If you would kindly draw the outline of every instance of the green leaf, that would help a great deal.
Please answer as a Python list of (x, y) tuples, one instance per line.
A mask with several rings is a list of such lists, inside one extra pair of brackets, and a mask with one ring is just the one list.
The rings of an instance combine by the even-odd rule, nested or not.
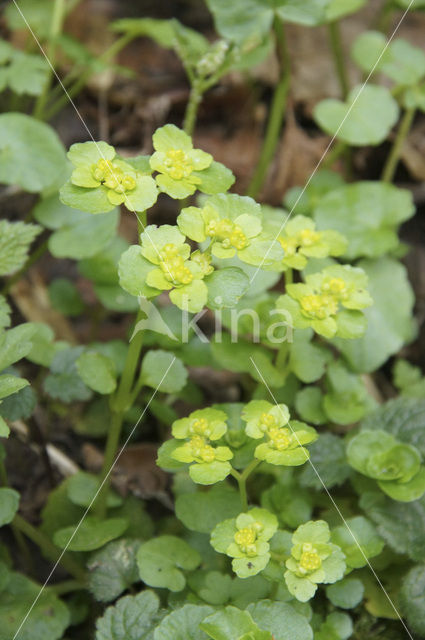
[(310, 343), (314, 333), (310, 331), (294, 331), (293, 342), (290, 350), (289, 365), (293, 373), (303, 382), (308, 383), (318, 380), (324, 374), (326, 363), (330, 360), (331, 356), (330, 352), (322, 346)]
[(412, 445), (418, 449), (425, 459), (425, 401), (412, 398), (404, 398), (400, 397), (389, 401), (378, 408), (371, 414), (365, 418), (361, 424), (362, 430), (383, 430), (393, 435), (402, 442)]
[(247, 609), (256, 624), (261, 628), (272, 633), (274, 640), (312, 640), (313, 636), (312, 630), (305, 616), (301, 615), (289, 604), (281, 602), (273, 602), (269, 600), (263, 600), (256, 603), (250, 604)]
[[(70, 622), (69, 612), (65, 604), (56, 597), (53, 591), (47, 589), (43, 590), (41, 586), (18, 573), (12, 573), (5, 591), (1, 593), (0, 606), (0, 640), (10, 640), (19, 634), (19, 640), (59, 640), (63, 635)], [(25, 624), (20, 628), (25, 618)]]
[(351, 373), (349, 371), (341, 360), (332, 362), (328, 366), (326, 380), (327, 392), (324, 397), (323, 403), (323, 407), (330, 420), (338, 424), (350, 424), (359, 421), (364, 415), (372, 410), (376, 407), (376, 403), (372, 397), (368, 392), (365, 383), (361, 377)]
[(102, 354), (92, 351), (86, 351), (78, 357), (75, 363), (76, 368), (83, 381), (88, 387), (101, 394), (110, 394), (115, 390), (117, 385), (115, 364), (112, 359)]
[(67, 487), (70, 478), (68, 478), (50, 492), (45, 505), (42, 510), (41, 517), (42, 522), (40, 528), (44, 533), (50, 537), (58, 530), (69, 526), (80, 521), (84, 514), (84, 509), (73, 504), (68, 498)]
[(11, 309), (4, 296), (0, 294), (0, 334), (1, 330), (10, 326), (10, 317)]
[(362, 70), (368, 73), (372, 70), (383, 73), (393, 80), (396, 84), (404, 86), (415, 85), (425, 76), (425, 53), (420, 49), (411, 45), (408, 41), (398, 38), (388, 42), (386, 38), (381, 32), (372, 31), (361, 34), (356, 40), (352, 49), (352, 57)]
[(352, 146), (378, 145), (385, 140), (391, 129), (398, 119), (399, 111), (398, 105), (387, 88), (374, 85), (359, 85), (351, 90), (345, 103), (335, 99), (327, 99), (320, 102), (314, 110), (314, 117), (321, 128), (327, 133)]
[(415, 209), (411, 193), (406, 190), (398, 188), (392, 185), (376, 182), (359, 182), (354, 184), (346, 185), (327, 194), (320, 202), (313, 214), (319, 229), (334, 229), (345, 235), (348, 240), (348, 247), (345, 253), (346, 257), (351, 260), (358, 257), (378, 257), (397, 249), (399, 241), (397, 232), (400, 224), (410, 218), (414, 213)]
[(235, 181), (235, 178), (231, 170), (226, 167), (221, 163), (213, 161), (209, 167), (200, 172), (193, 172), (193, 175), (201, 179), (201, 183), (198, 187), (201, 192), (209, 195), (220, 194), (225, 192), (232, 186)]
[(41, 224), (54, 231), (49, 238), (48, 244), (50, 252), (57, 258), (72, 258), (78, 260), (94, 256), (107, 246), (116, 234), (119, 217), (119, 211), (116, 207), (104, 215), (94, 216), (87, 215), (87, 212), (74, 209), (61, 202), (56, 193), (42, 200), (34, 209), (34, 217)]
[(93, 516), (88, 516), (78, 525), (74, 525), (60, 529), (54, 534), (54, 542), (59, 548), (71, 551), (93, 551), (103, 546), (112, 540), (121, 536), (127, 528), (129, 522), (122, 518), (112, 518), (105, 520), (100, 520)]
[(224, 609), (217, 612), (208, 617), (200, 624), (200, 628), (204, 631), (214, 640), (228, 640), (231, 638), (242, 640), (272, 640), (272, 633), (265, 631), (261, 631), (247, 611), (242, 611), (233, 606), (229, 606)]
[(364, 493), (360, 501), (360, 506), (376, 524), (378, 533), (395, 552), (407, 555), (418, 562), (422, 562), (425, 545), (425, 498), (423, 497), (413, 502), (405, 503), (397, 502), (392, 500), (381, 493)]
[(159, 391), (167, 393), (176, 393), (182, 389), (186, 385), (188, 373), (181, 360), (170, 353), (160, 350), (151, 350), (145, 356), (142, 363), (141, 372), (141, 377), (144, 384)]
[(30, 383), (26, 380), (13, 375), (3, 374), (5, 375), (0, 375), (0, 400), (18, 392)]
[(327, 419), (327, 416), (323, 408), (323, 394), (319, 388), (311, 386), (309, 387), (305, 387), (297, 393), (295, 400), (295, 406), (298, 413), (302, 419), (314, 425), (318, 425), (326, 423)]
[(353, 625), (350, 617), (346, 614), (339, 612), (334, 612), (327, 616), (325, 622), (321, 625), (319, 629), (315, 634), (315, 640), (347, 640), (352, 637), (353, 629)]
[(215, 271), (204, 280), (208, 288), (208, 299), (207, 306), (212, 309), (232, 308), (236, 306), (241, 297), (245, 294), (249, 287), (249, 281), (248, 277), (241, 269), (234, 267), (229, 267)]
[[(211, 349), (214, 358), (222, 368), (235, 372), (244, 372), (248, 373), (258, 382), (263, 383), (263, 376), (268, 385), (272, 387), (280, 387), (284, 382), (286, 376), (273, 365), (272, 358), (272, 352), (259, 345), (255, 345), (240, 338), (237, 342), (232, 342), (232, 338), (228, 333), (223, 333), (218, 340), (211, 343)], [(255, 361), (256, 367), (254, 365), (251, 358)]]
[(422, 636), (425, 632), (425, 565), (422, 564), (413, 568), (404, 576), (399, 594), (399, 599), (402, 612), (407, 619), (408, 624), (412, 631)]
[(319, 478), (320, 477), (327, 488), (343, 484), (347, 479), (351, 472), (350, 468), (346, 461), (345, 448), (343, 441), (340, 437), (330, 433), (324, 433), (319, 436), (317, 441), (309, 445), (310, 459), (317, 471), (317, 475), (311, 465), (305, 465), (301, 472), (300, 479), (301, 485), (305, 487), (311, 487), (317, 490), (323, 490), (323, 485)]
[[(377, 260), (362, 260), (358, 264), (367, 274), (369, 278), (369, 291), (374, 301), (373, 305), (364, 311), (367, 321), (367, 328), (364, 336), (354, 341), (349, 341), (338, 339), (333, 340), (348, 361), (353, 370), (359, 372), (371, 372), (380, 367), (386, 360), (414, 337), (415, 326), (412, 317), (412, 310), (414, 302), (414, 295), (404, 266), (394, 259), (388, 257)], [(393, 303), (397, 299), (397, 306)]]
[(84, 347), (71, 347), (57, 352), (52, 360), (51, 369), (51, 374), (46, 377), (43, 384), (44, 390), (52, 397), (67, 403), (77, 400), (86, 400), (90, 398), (91, 392), (82, 380), (77, 371), (75, 363), (84, 350)]
[[(99, 489), (100, 481), (97, 477), (89, 473), (82, 471), (80, 471), (70, 477), (67, 483), (67, 490), (68, 496), (72, 503), (79, 506), (84, 507), (90, 506)], [(123, 502), (121, 497), (113, 491), (109, 490), (107, 498), (107, 506), (111, 508), (120, 506)]]
[(326, 595), (333, 605), (345, 609), (350, 609), (354, 608), (362, 601), (364, 593), (364, 586), (360, 579), (352, 578), (345, 578), (337, 583), (330, 585), (326, 588)]
[(225, 484), (221, 484), (211, 488), (209, 491), (205, 491), (194, 493), (182, 494), (177, 497), (175, 508), (176, 510), (176, 515), (188, 529), (202, 533), (210, 533), (215, 526), (224, 519), (235, 517), (241, 512), (242, 508), (239, 493), (234, 489)]
[[(30, 0), (22, 0), (19, 4), (19, 12), (17, 6), (12, 2), (7, 4), (5, 11), (5, 15), (8, 25), (11, 30), (18, 30), (27, 29), (27, 22), (30, 27), (39, 37), (44, 38), (48, 36), (50, 32), (51, 10), (51, 5), (50, 0), (40, 0), (35, 4)], [(25, 22), (23, 17), (25, 15)]]
[(102, 617), (97, 620), (96, 625), (96, 633), (95, 640), (152, 640), (153, 636), (152, 634), (158, 619), (159, 599), (157, 595), (151, 591), (145, 591), (135, 596), (126, 596), (120, 599), (114, 606), (107, 609)]
[(264, 35), (268, 34), (273, 20), (273, 11), (268, 0), (240, 0), (230, 3), (226, 3), (225, 0), (206, 0), (207, 6), (213, 15), (216, 28), (221, 36), (230, 40), (240, 42), (253, 35), (253, 34)]
[(183, 540), (173, 536), (165, 535), (156, 538), (142, 544), (137, 555), (137, 560), (141, 579), (148, 585), (155, 587), (166, 588), (174, 592), (180, 591), (184, 588), (186, 581), (183, 573), (181, 569), (189, 571), (196, 569), (201, 562), (201, 558), (198, 552), (192, 548)]
[(16, 362), (27, 356), (32, 347), (31, 339), (37, 326), (32, 323), (25, 323), (0, 334), (0, 372)]
[(21, 113), (0, 114), (0, 182), (9, 185), (19, 184), (25, 191), (36, 193), (48, 188), (62, 175), (66, 167), (66, 158), (63, 146), (54, 130), (48, 125)]
[(153, 270), (154, 265), (145, 258), (142, 254), (142, 248), (138, 245), (132, 245), (123, 253), (119, 261), (118, 269), (119, 277), (119, 282), (122, 288), (131, 295), (136, 296), (152, 297), (159, 294), (159, 290), (151, 287), (146, 284), (146, 276)]
[(16, 273), (24, 264), (28, 257), (29, 246), (37, 236), (41, 233), (42, 229), (37, 225), (20, 222), (11, 223), (4, 219), (0, 223), (0, 276)]
[(66, 316), (78, 316), (84, 311), (84, 304), (80, 294), (74, 283), (65, 278), (56, 278), (50, 283), (48, 288), (49, 298), (53, 308)]
[(163, 619), (155, 631), (154, 640), (207, 640), (207, 635), (200, 630), (200, 623), (215, 610), (211, 606), (202, 605), (187, 604), (176, 611), (172, 612)]
[(107, 196), (107, 191), (100, 188), (96, 189), (92, 189), (76, 186), (69, 181), (60, 188), (60, 201), (69, 207), (92, 214), (97, 214), (106, 213), (115, 209), (116, 205), (111, 203)]
[(89, 588), (96, 600), (103, 602), (110, 602), (114, 600), (135, 583), (139, 581), (139, 574), (136, 559), (137, 550), (140, 546), (140, 541), (127, 539), (120, 540), (111, 542), (102, 549), (91, 556), (87, 566), (89, 571)]
[(0, 487), (0, 527), (10, 523), (13, 519), (17, 511), (19, 506), (20, 496), (18, 492), (12, 489), (5, 487)]
[(0, 416), (0, 438), (7, 438), (10, 434), (10, 430), (7, 424), (1, 415)]
[(347, 520), (345, 524), (333, 529), (331, 538), (334, 543), (341, 547), (346, 557), (347, 566), (351, 568), (361, 568), (367, 564), (367, 559), (377, 556), (383, 550), (384, 542), (381, 537), (377, 534), (375, 529), (369, 520), (362, 516), (358, 516)]

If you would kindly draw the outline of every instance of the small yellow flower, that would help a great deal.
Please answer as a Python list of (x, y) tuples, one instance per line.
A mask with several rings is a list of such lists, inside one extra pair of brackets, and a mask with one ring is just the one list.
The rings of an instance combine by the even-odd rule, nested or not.
[(234, 248), (238, 250), (241, 250), (247, 246), (248, 242), (247, 238), (240, 226), (234, 223), (227, 218), (217, 220), (211, 220), (208, 224), (206, 230), (207, 235), (215, 240), (221, 242), (224, 248)]
[(303, 551), (299, 562), (300, 572), (303, 573), (311, 573), (317, 570), (321, 567), (322, 561), (320, 557), (314, 549), (311, 551)]
[(169, 149), (165, 154), (164, 164), (170, 177), (176, 180), (180, 180), (184, 178), (188, 178), (194, 170), (193, 162), (187, 153), (180, 149)]
[(175, 285), (177, 284), (182, 285), (190, 284), (192, 281), (194, 276), (190, 270), (185, 264), (184, 258), (179, 254), (179, 250), (177, 246), (171, 243), (165, 245), (160, 253), (161, 260), (159, 266), (163, 273), (164, 277)]
[(273, 448), (279, 451), (283, 451), (287, 449), (292, 443), (292, 435), (288, 428), (275, 428), (269, 430), (267, 435), (270, 439), (269, 445)]
[(260, 522), (256, 522), (252, 524), (241, 529), (236, 532), (234, 536), (234, 540), (239, 547), (242, 552), (249, 556), (253, 556), (257, 555), (257, 548), (256, 544), (258, 536), (263, 528)]

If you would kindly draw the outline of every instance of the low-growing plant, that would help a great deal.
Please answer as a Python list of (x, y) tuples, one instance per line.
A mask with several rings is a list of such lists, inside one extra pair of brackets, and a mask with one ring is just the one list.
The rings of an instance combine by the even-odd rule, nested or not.
[[(18, 112), (0, 114), (0, 182), (34, 196), (35, 205), (24, 221), (0, 221), (0, 276), (5, 279), (0, 301), (0, 438), (0, 526), (9, 528), (21, 558), (17, 564), (6, 543), (0, 543), (0, 639), (56, 640), (81, 633), (99, 640), (340, 640), (362, 638), (425, 637), (423, 552), (425, 513), (424, 381), (420, 368), (399, 357), (393, 365), (393, 386), (401, 395), (385, 402), (375, 372), (415, 337), (414, 296), (401, 259), (408, 248), (399, 241), (399, 226), (415, 214), (411, 192), (392, 185), (402, 146), (417, 111), (424, 111), (425, 54), (405, 41), (374, 31), (361, 34), (352, 48), (353, 60), (373, 81), (350, 89), (337, 20), (360, 9), (365, 1), (251, 2), (207, 0), (220, 39), (214, 42), (174, 20), (123, 19), (113, 23), (113, 31), (123, 34), (99, 65), (136, 37), (147, 36), (179, 54), (191, 85), (183, 129), (169, 122), (153, 132), (151, 155), (126, 155), (105, 141), (77, 142), (67, 152), (51, 126), (39, 120), (55, 114), (62, 104), (49, 69), (37, 55), (0, 42), (0, 85), (6, 97), (12, 92), (36, 97), (34, 117)], [(284, 30), (288, 22), (309, 27), (327, 24), (343, 100), (327, 99), (315, 106), (316, 125), (332, 137), (332, 160), (343, 157), (349, 169), (353, 148), (382, 144), (398, 126), (380, 181), (348, 181), (328, 168), (316, 172), (304, 187), (289, 189), (280, 208), (256, 202), (278, 142), (291, 75)], [(245, 70), (266, 58), (276, 43), (282, 72), (272, 102), (261, 155), (247, 195), (229, 192), (236, 180), (231, 170), (194, 144), (192, 137), (201, 98), (230, 70)], [(63, 423), (77, 436), (106, 442), (96, 470), (73, 470), (47, 496), (35, 525), (19, 513), (21, 497), (8, 478), (7, 440), (34, 424), (37, 405), (47, 423), (43, 431), (47, 437)], [(48, 308), (63, 320), (91, 315), (91, 336), (80, 345), (72, 332), (58, 337), (48, 322), (11, 322), (26, 315), (15, 308), (14, 286), (47, 250), (56, 259), (74, 259), (78, 273), (91, 284), (94, 310), (69, 278), (53, 278), (48, 287)], [(115, 473), (128, 444), (137, 439), (154, 446), (162, 485), (151, 492), (120, 485)], [(63, 17), (71, 7), (57, 0), (50, 32), (44, 29), (45, 2), (31, 12), (28, 2), (21, 9), (52, 57), (73, 50), (62, 30)], [(238, 390), (232, 402), (205, 393), (197, 378), (198, 367), (234, 374)], [(133, 314), (128, 336), (99, 342), (98, 323), (117, 314)], [(73, 70), (65, 80), (74, 96), (98, 67), (90, 58), (81, 77)], [(118, 231), (119, 215), (136, 217), (137, 233), (131, 246)], [(53, 568), (46, 581), (33, 570), (31, 542)], [(158, 224), (155, 206), (171, 199), (176, 214), (174, 224)], [(18, 28), (16, 7), (9, 5), (5, 15), (10, 28)], [(31, 82), (19, 83), (19, 65), (31, 76)], [(380, 19), (384, 24), (394, 4), (387, 3)], [(67, 580), (50, 580), (57, 568)], [(375, 80), (377, 70), (387, 78), (382, 85)]]

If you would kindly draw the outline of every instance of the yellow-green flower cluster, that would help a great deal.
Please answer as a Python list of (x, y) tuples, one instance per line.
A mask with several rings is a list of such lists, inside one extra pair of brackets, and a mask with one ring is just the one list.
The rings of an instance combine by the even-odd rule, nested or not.
[(278, 308), (284, 309), (291, 315), (293, 327), (298, 328), (312, 327), (316, 332), (328, 338), (336, 336), (347, 338), (357, 338), (363, 334), (366, 326), (366, 321), (364, 315), (360, 310), (372, 305), (372, 299), (366, 288), (368, 279), (363, 270), (349, 266), (332, 265), (319, 273), (308, 275), (305, 283), (289, 284), (286, 288), (287, 293), (279, 298), (277, 302)]
[(330, 532), (328, 524), (324, 521), (311, 521), (298, 527), (292, 537), (291, 557), (286, 562), (285, 580), (289, 591), (300, 601), (305, 602), (315, 595), (318, 583), (333, 583), (342, 578), (346, 569), (345, 556), (340, 547), (330, 542)]
[(232, 558), (232, 568), (239, 577), (246, 578), (257, 574), (268, 564), (270, 557), (270, 548), (269, 541), (277, 530), (278, 522), (276, 516), (265, 509), (259, 508), (254, 508), (246, 513), (242, 513), (236, 518), (226, 520), (218, 524), (213, 531), (211, 537), (211, 544), (215, 550)]
[(246, 433), (252, 438), (265, 440), (255, 448), (255, 457), (274, 465), (297, 466), (306, 462), (309, 457), (308, 451), (303, 445), (310, 443), (317, 439), (317, 432), (311, 427), (302, 422), (293, 420), (289, 423), (290, 416), (288, 408), (285, 404), (273, 405), (267, 401), (253, 400), (245, 406), (242, 415), (242, 419), (247, 422)]
[(305, 268), (309, 258), (323, 258), (331, 256), (334, 257), (344, 254), (347, 247), (347, 241), (339, 232), (331, 230), (316, 231), (316, 226), (314, 221), (306, 216), (298, 215), (285, 224), (278, 238), (281, 245), (285, 253), (283, 260), (283, 264), (285, 268), (290, 268), (301, 270)]
[(123, 204), (131, 211), (143, 211), (153, 205), (157, 199), (158, 189), (152, 177), (141, 173), (128, 162), (117, 156), (114, 148), (104, 142), (87, 142), (74, 144), (68, 152), (68, 156), (74, 167), (69, 184), (65, 186), (61, 193), (62, 200), (71, 206), (77, 206), (93, 213), (109, 210), (118, 205)]
[(195, 411), (186, 418), (179, 419), (173, 423), (172, 432), (175, 439), (172, 443), (173, 447), (170, 454), (172, 459), (182, 463), (189, 464), (189, 474), (193, 481), (202, 484), (211, 484), (221, 481), (229, 474), (231, 467), (229, 461), (234, 455), (227, 446), (216, 446), (215, 442), (224, 436), (227, 430), (227, 415), (222, 411), (210, 408)]

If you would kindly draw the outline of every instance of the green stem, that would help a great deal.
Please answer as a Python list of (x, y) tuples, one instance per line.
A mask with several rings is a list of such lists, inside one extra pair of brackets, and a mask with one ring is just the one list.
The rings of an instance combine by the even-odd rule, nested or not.
[(249, 476), (253, 471), (261, 462), (260, 460), (254, 459), (245, 469), (241, 474), (237, 470), (233, 469), (230, 473), (237, 481), (242, 505), (242, 509), (245, 513), (248, 509), (248, 499), (246, 483)]
[(292, 268), (288, 268), (285, 272), (285, 288), (288, 284), (292, 284), (293, 282), (293, 272)]
[[(136, 376), (138, 370), (140, 357), (143, 345), (143, 331), (138, 331), (131, 341), (127, 350), (126, 359), (121, 377), (117, 389), (110, 399), (110, 404), (112, 411), (111, 425), (108, 434), (105, 450), (104, 460), (100, 478), (100, 482), (104, 484), (97, 497), (94, 507), (99, 517), (104, 517), (106, 510), (106, 502), (108, 489), (110, 481), (110, 471), (113, 466), (120, 440), (123, 422), (125, 413), (132, 404), (134, 397), (134, 387), (137, 387)], [(137, 217), (139, 231), (147, 225), (147, 216), (146, 211), (140, 213)], [(135, 327), (144, 314), (140, 309), (136, 319)]]
[[(19, 549), (25, 565), (27, 569), (30, 574), (34, 574), (34, 564), (32, 556), (29, 548), (24, 537), (12, 521), (11, 526), (13, 534)], [(9, 486), (8, 477), (4, 461), (0, 458), (0, 481), (1, 485), (6, 487)]]
[(45, 555), (55, 561), (59, 561), (62, 566), (67, 570), (70, 575), (80, 582), (85, 582), (86, 575), (83, 569), (71, 558), (65, 554), (60, 559), (61, 552), (43, 533), (28, 522), (18, 514), (16, 514), (13, 520), (13, 525), (28, 538), (34, 542), (42, 551)]
[(336, 20), (328, 24), (329, 31), (330, 43), (336, 70), (343, 98), (346, 99), (349, 92), (349, 83), (344, 54), (339, 23)]
[(195, 127), (199, 106), (202, 100), (203, 94), (200, 82), (195, 80), (192, 84), (189, 100), (187, 104), (184, 119), (183, 125), (183, 129), (188, 135), (192, 136)]
[(391, 150), (384, 167), (381, 178), (383, 182), (389, 183), (393, 180), (401, 155), (403, 144), (411, 128), (415, 114), (415, 108), (411, 108), (406, 110), (400, 124)]
[(229, 473), (237, 480), (240, 495), (242, 507), (242, 511), (245, 512), (248, 510), (248, 502), (246, 486), (246, 481), (238, 471), (233, 470)]
[(47, 251), (48, 246), (48, 242), (47, 240), (39, 246), (28, 258), (23, 267), (10, 278), (5, 285), (2, 291), (2, 295), (7, 295), (10, 291), (14, 284), (20, 280), (21, 278), (34, 263)]
[(60, 596), (77, 591), (82, 590), (87, 588), (86, 584), (77, 580), (68, 580), (60, 583), (49, 586), (49, 590), (54, 592), (56, 596)]
[(57, 37), (61, 34), (65, 17), (65, 12), (66, 4), (65, 0), (54, 0), (52, 18), (50, 27), (49, 42), (47, 50), (47, 56), (50, 63), (49, 68), (49, 73), (42, 91), (35, 104), (33, 116), (37, 118), (42, 118), (47, 101), (54, 73), (53, 71), (56, 61), (56, 51)]
[(273, 97), (268, 121), (265, 136), (258, 163), (247, 192), (249, 196), (256, 198), (263, 184), (270, 164), (273, 158), (278, 142), (280, 132), (286, 109), (287, 98), (290, 85), (290, 70), (289, 57), (283, 24), (279, 19), (275, 19), (274, 28), (276, 36), (276, 43), (280, 61), (281, 73), (281, 78), (275, 89)]
[[(90, 78), (96, 73), (92, 68), (89, 68), (78, 77), (78, 78), (61, 97), (56, 100), (46, 111), (44, 118), (45, 120), (49, 120), (53, 117), (66, 106), (70, 99), (72, 99), (80, 93)], [(99, 61), (106, 62), (110, 60), (116, 55), (130, 42), (137, 36), (133, 34), (128, 33), (117, 40), (99, 57)]]

